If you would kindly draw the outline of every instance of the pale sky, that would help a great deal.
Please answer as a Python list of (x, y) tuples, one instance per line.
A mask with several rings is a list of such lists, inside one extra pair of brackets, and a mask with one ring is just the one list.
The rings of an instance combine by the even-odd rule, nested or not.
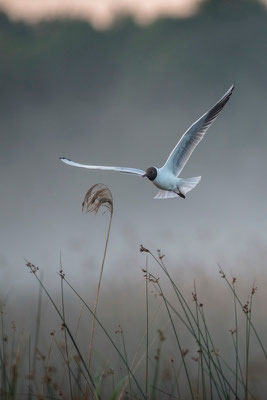
[[(160, 16), (175, 17), (185, 17), (191, 15), (197, 10), (198, 6), (203, 0), (74, 0), (0, 0), (0, 8), (6, 12), (11, 19), (20, 20), (24, 20), (30, 22), (37, 22), (43, 19), (48, 19), (57, 16), (72, 16), (78, 18), (89, 20), (94, 27), (102, 29), (110, 26), (116, 17), (124, 14), (133, 16), (136, 21), (141, 24), (149, 23)], [(267, 5), (267, 0), (261, 0), (261, 1)]]
[[(48, 19), (57, 16), (72, 16), (78, 18), (89, 20), (94, 27), (102, 29), (109, 27), (117, 16), (125, 14), (130, 15), (140, 24), (148, 23), (160, 16), (175, 17), (185, 17), (191, 15), (197, 10), (198, 6), (203, 0), (74, 0), (0, 0), (0, 8), (8, 14), (11, 19), (19, 20), (23, 20), (31, 22), (37, 22), (43, 19)], [(267, 0), (260, 0), (265, 4), (267, 5)]]
[(44, 18), (50, 18), (56, 16), (68, 16), (70, 15), (75, 17), (89, 20), (95, 28), (104, 28), (110, 26), (116, 16), (125, 14), (133, 16), (138, 23), (146, 23), (151, 21), (160, 16), (185, 17), (192, 14), (196, 11), (198, 4), (203, 0), (74, 0), (0, 0), (0, 8), (6, 12), (13, 19), (21, 19), (34, 22)]

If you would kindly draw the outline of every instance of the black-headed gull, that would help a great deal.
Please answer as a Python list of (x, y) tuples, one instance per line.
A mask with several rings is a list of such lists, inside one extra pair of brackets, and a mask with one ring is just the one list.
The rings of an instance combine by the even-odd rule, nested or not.
[(185, 198), (186, 193), (192, 190), (197, 185), (201, 178), (201, 176), (184, 179), (179, 177), (180, 174), (192, 153), (204, 136), (208, 129), (215, 120), (229, 99), (235, 87), (232, 85), (222, 98), (208, 111), (194, 123), (190, 127), (184, 134), (172, 151), (163, 167), (159, 168), (153, 167), (149, 167), (145, 171), (138, 169), (124, 167), (104, 166), (86, 165), (74, 162), (66, 158), (59, 158), (65, 163), (69, 165), (88, 169), (116, 171), (146, 177), (160, 190), (154, 198), (157, 199), (165, 199), (179, 196)]

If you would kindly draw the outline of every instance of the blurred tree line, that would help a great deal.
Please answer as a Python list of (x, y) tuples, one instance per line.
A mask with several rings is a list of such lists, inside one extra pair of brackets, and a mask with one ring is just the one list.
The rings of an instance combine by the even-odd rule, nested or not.
[[(1, 59), (0, 68), (1, 112), (8, 111), (10, 105), (14, 106), (29, 98), (42, 104), (53, 101), (55, 95), (83, 98), (89, 104), (98, 104), (110, 91), (115, 98), (118, 93), (127, 99), (140, 102), (138, 92), (142, 91), (141, 102), (151, 101), (160, 104), (162, 95), (173, 92), (190, 92), (190, 85), (196, 86), (203, 90), (208, 81), (215, 89), (220, 79), (231, 84), (233, 80), (242, 81), (263, 87), (267, 82), (267, 15), (264, 6), (256, 1), (246, 0), (213, 0), (204, 2), (196, 15), (186, 19), (161, 19), (148, 26), (138, 26), (130, 19), (124, 18), (118, 19), (112, 29), (104, 31), (94, 30), (87, 21), (61, 20), (45, 21), (36, 25), (28, 25), (22, 22), (11, 22), (4, 13), (0, 14), (0, 49)], [(186, 75), (191, 78), (187, 80), (181, 78)]]

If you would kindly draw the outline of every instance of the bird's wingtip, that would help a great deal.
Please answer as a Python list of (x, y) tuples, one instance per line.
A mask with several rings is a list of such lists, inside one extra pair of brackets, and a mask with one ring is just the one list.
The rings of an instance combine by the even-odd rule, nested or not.
[(59, 159), (64, 163), (68, 164), (72, 161), (71, 160), (65, 157), (60, 157)]
[(233, 83), (225, 94), (224, 97), (225, 98), (227, 98), (227, 101), (229, 99), (233, 92), (235, 88), (235, 83)]
[(232, 93), (235, 88), (235, 82), (233, 82), (228, 91), (230, 93)]

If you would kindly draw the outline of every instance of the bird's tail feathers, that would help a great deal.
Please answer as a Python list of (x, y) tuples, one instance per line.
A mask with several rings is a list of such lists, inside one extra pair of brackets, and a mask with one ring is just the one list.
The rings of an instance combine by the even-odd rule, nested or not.
[[(198, 184), (201, 179), (201, 175), (197, 177), (190, 178), (184, 179), (183, 178), (182, 183), (179, 187), (180, 192), (185, 195), (186, 193), (190, 191)], [(154, 198), (155, 199), (161, 199), (174, 198), (178, 196), (178, 193), (176, 193), (172, 191), (160, 190), (156, 195)]]
[(179, 185), (179, 188), (182, 193), (185, 194), (190, 191), (200, 182), (201, 178), (201, 176), (197, 176), (199, 177), (195, 177), (184, 179), (183, 180), (181, 185)]

